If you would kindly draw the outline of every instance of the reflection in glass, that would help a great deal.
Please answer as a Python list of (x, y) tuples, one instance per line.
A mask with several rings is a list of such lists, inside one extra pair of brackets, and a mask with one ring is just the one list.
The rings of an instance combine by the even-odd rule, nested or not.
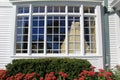
[(70, 54), (76, 53), (74, 54), (80, 54), (80, 17), (78, 16), (68, 16), (68, 33), (69, 31), (68, 36), (69, 34), (68, 38), (68, 42), (69, 40), (68, 45), (69, 43), (68, 48), (70, 50), (68, 50)]
[[(96, 38), (95, 34), (96, 36), (95, 29), (95, 18), (93, 17), (84, 17), (84, 38), (85, 42), (84, 40), (85, 46), (85, 53), (97, 53), (95, 52), (96, 50)], [(87, 24), (87, 25), (86, 26), (86, 24)]]
[(65, 51), (65, 17), (63, 16), (48, 16), (47, 19), (47, 53), (51, 54), (52, 53), (66, 53), (62, 51)]

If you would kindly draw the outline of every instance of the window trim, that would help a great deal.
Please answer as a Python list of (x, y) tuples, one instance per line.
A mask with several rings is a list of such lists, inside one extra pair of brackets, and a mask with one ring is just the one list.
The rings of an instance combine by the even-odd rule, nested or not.
[[(96, 32), (96, 44), (97, 42), (96, 46), (97, 44), (96, 50), (96, 54), (85, 54), (84, 51), (84, 46), (83, 48), (84, 44), (84, 39), (83, 41), (84, 37), (83, 39), (84, 35), (84, 30), (81, 29), (83, 28), (79, 29), (81, 30), (81, 36), (82, 34), (81, 40), (81, 44), (82, 42), (81, 47), (81, 53), (79, 54), (68, 54), (68, 39), (67, 35), (68, 37), (68, 32), (66, 32), (66, 36), (67, 34), (66, 39), (67, 45), (66, 50), (66, 54), (63, 56), (76, 56), (74, 55), (81, 56), (93, 56), (102, 55), (98, 53), (100, 50), (98, 52), (99, 47), (98, 49), (99, 45), (98, 42), (100, 41), (97, 40), (97, 36), (101, 34), (102, 33), (98, 33), (98, 35)], [(82, 5), (80, 6), (80, 14), (79, 15), (83, 16), (81, 17), (80, 18), (80, 25), (81, 23), (80, 27), (85, 27), (83, 25), (83, 18), (81, 18), (85, 16), (83, 15), (88, 16), (94, 16), (98, 17), (98, 15), (100, 19), (101, 15), (97, 13), (96, 14), (96, 9), (95, 11), (95, 15), (93, 14), (83, 14), (83, 12), (81, 12), (83, 8), (81, 8), (82, 7), (84, 6)], [(30, 52), (27, 53), (29, 54), (27, 55), (38, 55), (42, 56), (42, 55), (55, 56), (53, 55), (57, 56), (61, 56), (64, 54), (45, 54), (46, 53), (46, 49), (45, 48), (46, 48), (46, 44), (45, 43), (44, 49), (44, 54), (41, 55), (41, 54), (33, 54), (29, 53), (32, 51), (29, 49), (31, 48), (28, 48), (28, 52), (29, 50)], [(52, 13), (48, 14), (47, 12), (46, 6), (47, 7), (45, 4), (45, 14), (44, 13), (41, 15), (45, 15), (45, 17), (47, 17), (47, 15), (54, 15), (58, 13)], [(33, 15), (38, 15), (40, 14), (32, 13), (30, 14), (30, 10), (32, 11), (32, 9), (31, 9), (29, 10), (29, 14), (28, 14), (25, 15), (26, 16), (27, 15), (28, 16), (29, 15), (31, 17)], [(67, 15), (65, 14), (72, 15), (70, 14), (76, 15), (76, 13), (74, 14), (75, 13), (68, 14), (66, 11), (64, 14), (59, 14), (57, 15)], [(97, 23), (96, 27), (96, 31), (97, 31), (98, 23), (99, 25), (99, 21), (100, 20), (96, 19), (96, 25)], [(16, 17), (19, 16), (24, 16), (24, 15), (20, 14), (17, 14), (16, 12)], [(15, 48), (14, 51), (14, 55), (18, 55), (20, 54), (16, 54), (16, 48), (14, 47)], [(66, 8), (70, 5), (66, 5), (68, 6), (65, 6), (65, 10), (67, 11), (68, 8)], [(30, 24), (29, 27), (31, 27), (31, 22), (30, 21), (31, 21), (33, 20), (29, 20), (29, 23)], [(46, 42), (46, 36), (43, 38), (45, 38), (44, 43)], [(31, 38), (29, 42), (28, 41), (29, 45), (30, 45), (31, 41)], [(46, 20), (44, 22), (46, 27)], [(15, 41), (17, 40), (14, 40), (16, 46), (16, 42)], [(32, 33), (29, 33), (29, 37), (30, 35)], [(16, 39), (16, 34), (15, 37), (14, 39)], [(66, 16), (66, 20), (67, 20), (67, 16)], [(25, 54), (21, 54), (19, 55), (23, 55)], [(46, 32), (45, 30), (44, 35)], [(30, 4), (31, 6), (33, 5), (31, 4)], [(16, 20), (15, 23), (16, 25)], [(66, 26), (67, 29), (67, 24)], [(15, 31), (16, 33), (16, 28)], [(30, 47), (31, 47), (32, 46), (28, 46)], [(99, 4), (98, 6), (100, 6)], [(32, 6), (31, 8), (33, 8)], [(67, 23), (67, 21), (65, 22)]]

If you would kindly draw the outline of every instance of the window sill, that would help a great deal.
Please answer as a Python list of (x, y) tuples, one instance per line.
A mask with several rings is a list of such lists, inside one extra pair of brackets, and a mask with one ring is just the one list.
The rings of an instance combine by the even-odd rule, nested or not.
[(51, 57), (55, 57), (64, 58), (62, 57), (71, 58), (95, 58), (104, 57), (102, 55), (94, 54), (88, 54), (84, 55), (80, 54), (68, 54), (70, 55), (66, 54), (30, 54), (32, 55), (24, 54), (15, 54), (17, 55), (12, 55), (11, 58), (44, 58)]

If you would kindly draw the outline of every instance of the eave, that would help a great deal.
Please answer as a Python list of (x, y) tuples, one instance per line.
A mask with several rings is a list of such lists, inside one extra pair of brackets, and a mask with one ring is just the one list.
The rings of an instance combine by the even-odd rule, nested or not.
[(13, 3), (18, 2), (30, 2), (37, 1), (35, 2), (40, 1), (52, 1), (50, 2), (55, 1), (76, 1), (89, 2), (100, 2), (100, 3), (104, 1), (102, 0), (11, 0), (9, 1)]
[(119, 11), (120, 9), (120, 0), (114, 0), (111, 4), (111, 6), (114, 10)]

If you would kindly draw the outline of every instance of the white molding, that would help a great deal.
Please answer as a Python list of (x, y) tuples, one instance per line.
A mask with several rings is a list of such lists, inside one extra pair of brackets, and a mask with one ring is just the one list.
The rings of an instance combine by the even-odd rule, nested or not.
[(81, 38), (80, 36), (81, 40), (80, 38), (81, 42), (81, 54), (84, 55), (85, 55), (84, 44), (84, 18), (83, 9), (83, 5), (81, 5), (80, 10), (81, 14), (80, 21), (80, 28), (81, 26), (80, 31), (81, 32), (80, 34)]
[(10, 0), (10, 2), (20, 2), (33, 1), (52, 1), (50, 2), (55, 1), (77, 1), (90, 2), (103, 2), (103, 0)]
[(31, 46), (32, 42), (31, 41), (31, 37), (30, 37), (32, 34), (32, 29), (31, 31), (32, 25), (32, 4), (30, 4), (29, 8), (30, 6), (29, 11), (29, 21), (28, 25), (29, 23), (28, 30), (28, 49), (27, 49), (29, 56), (31, 53)]

